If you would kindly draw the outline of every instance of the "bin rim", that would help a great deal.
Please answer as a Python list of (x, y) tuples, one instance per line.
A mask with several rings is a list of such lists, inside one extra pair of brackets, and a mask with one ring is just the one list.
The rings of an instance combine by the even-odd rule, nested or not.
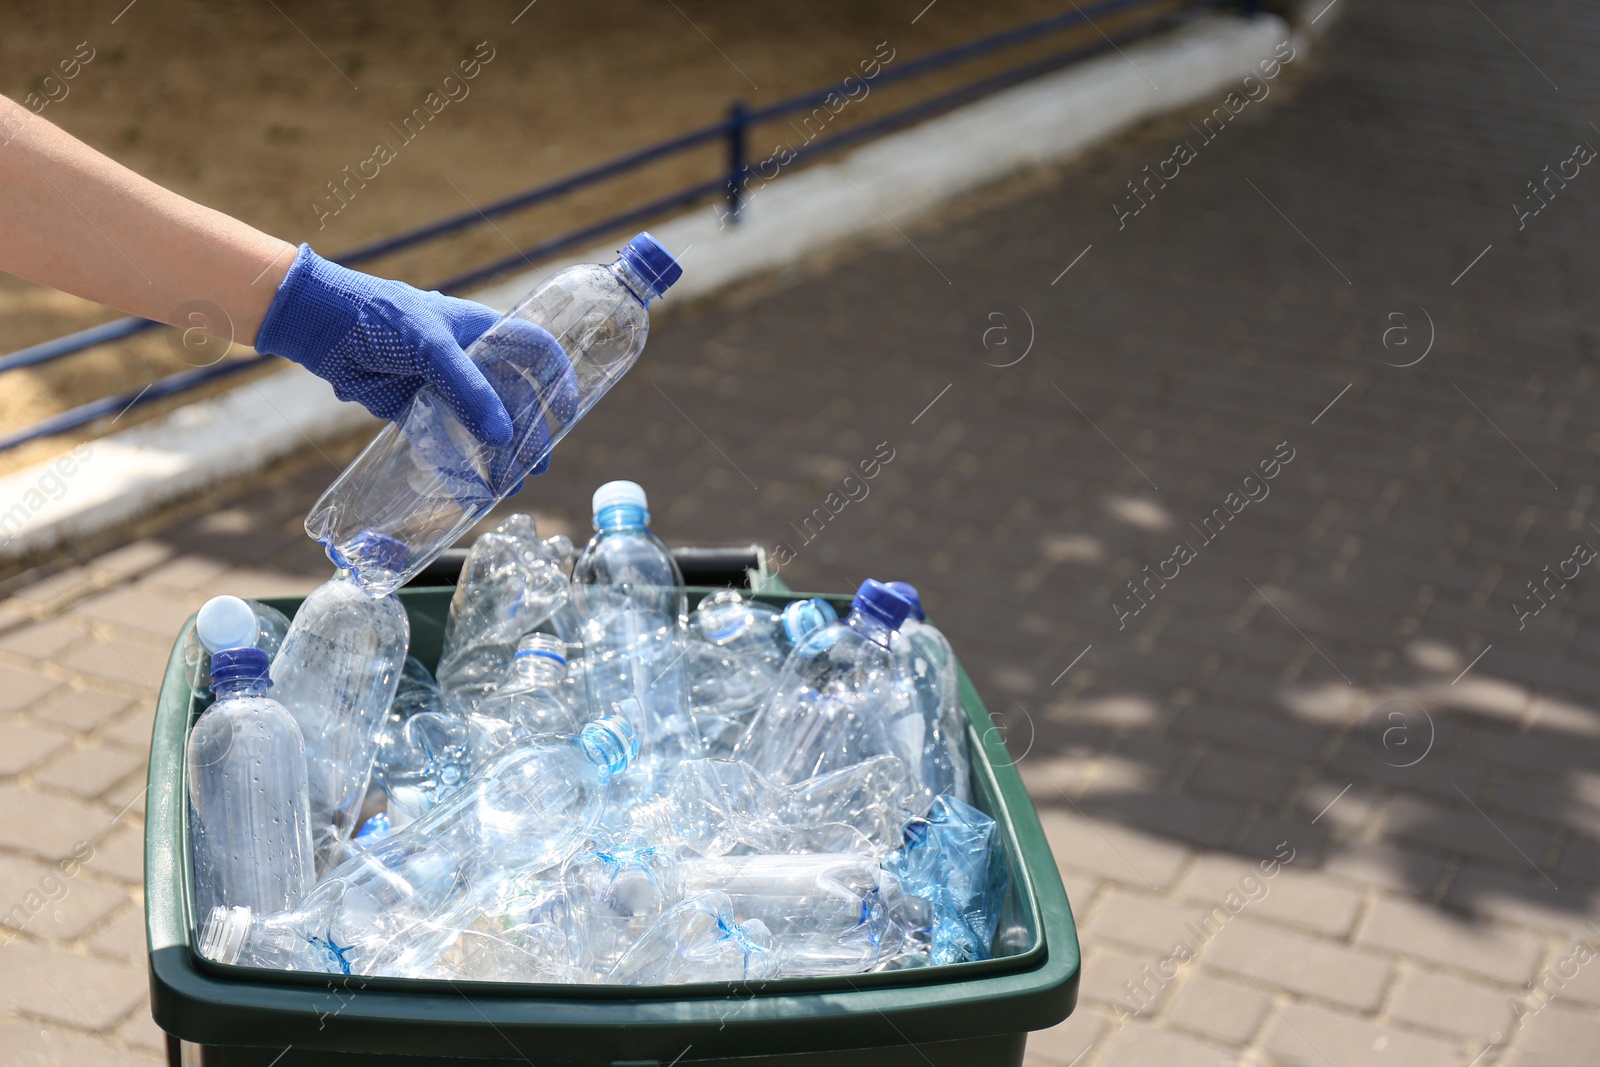
[[(1065, 1019), (1075, 1005), (1080, 957), (1073, 917), (1045, 835), (1002, 738), (963, 668), (957, 667), (975, 769), (995, 803), (1011, 869), (1035, 932), (1035, 942), (1022, 952), (985, 961), (842, 976), (782, 978), (762, 983), (704, 983), (660, 987), (567, 986), (330, 975), (221, 965), (200, 956), (192, 945), (183, 750), (195, 709), (182, 654), (192, 617), (181, 631), (169, 661), (153, 727), (146, 826), (146, 907), (152, 1011), (159, 1026), (176, 1037), (202, 1044), (284, 1045), (340, 1051), (416, 1052), (450, 1035), (449, 1055), (505, 1056), (507, 1043), (523, 1056), (513, 1038), (534, 1042), (543, 1057), (569, 1046), (591, 1055), (596, 1033), (611, 1033), (624, 1058), (675, 1046), (666, 1063), (691, 1039), (697, 1055), (748, 1053), (750, 1037), (759, 1034), (762, 1045), (797, 1051), (904, 1044), (908, 1033), (928, 1041), (1041, 1029)], [(813, 596), (847, 604), (848, 594), (794, 593), (776, 583), (748, 595), (777, 604)], [(409, 609), (448, 601), (454, 587), (407, 588), (397, 594)], [(291, 612), (302, 597), (278, 597), (265, 600)], [(1006, 1012), (992, 1010), (996, 1000), (1007, 1002)]]

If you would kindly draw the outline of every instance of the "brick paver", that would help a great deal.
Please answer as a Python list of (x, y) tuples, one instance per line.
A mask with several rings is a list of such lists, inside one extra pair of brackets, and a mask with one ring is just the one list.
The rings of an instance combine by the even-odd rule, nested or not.
[[(664, 314), (649, 352), (517, 502), (549, 531), (584, 537), (588, 495), (600, 480), (633, 476), (651, 491), (657, 529), (673, 543), (781, 542), (784, 578), (797, 588), (848, 589), (866, 575), (913, 578), (998, 716), (1037, 804), (1081, 922), (1086, 965), (1078, 1014), (1030, 1043), (1030, 1064), (1589, 1064), (1600, 1033), (1600, 962), (1573, 964), (1574, 942), (1600, 939), (1600, 582), (1572, 550), (1600, 542), (1594, 313), (1600, 175), (1549, 177), (1592, 131), (1600, 26), (1580, 3), (1339, 0), (1329, 36), (1119, 230), (1111, 206), (1209, 110), (1165, 118), (1068, 168), (981, 196), (944, 218), (869, 241), (825, 267)], [(0, 583), (0, 912), (22, 916), (0, 939), (0, 1058), (21, 1063), (151, 1063), (160, 1045), (145, 1009), (140, 957), (141, 769), (160, 674), (175, 625), (212, 593), (305, 592), (329, 569), (297, 529), (301, 513), (360, 442), (317, 451)], [(891, 456), (860, 498), (807, 534), (800, 525), (873, 452)], [(1187, 931), (1194, 915), (1214, 916), (1211, 934)]]

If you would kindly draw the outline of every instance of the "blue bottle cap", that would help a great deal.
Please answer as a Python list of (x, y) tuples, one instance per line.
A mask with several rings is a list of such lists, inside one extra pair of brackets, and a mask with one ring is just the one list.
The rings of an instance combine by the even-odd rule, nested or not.
[(657, 296), (661, 295), (682, 276), (682, 269), (674, 257), (648, 232), (641, 232), (632, 239), (621, 252), (621, 257), (652, 286)]
[(909, 583), (902, 581), (892, 581), (887, 584), (890, 589), (904, 598), (912, 605), (911, 616), (919, 621), (926, 621), (926, 616), (917, 589)]
[(213, 688), (224, 682), (235, 680), (264, 680), (270, 685), (269, 669), (270, 661), (265, 651), (254, 647), (231, 648), (214, 652), (211, 659), (211, 676)]
[(860, 586), (852, 604), (852, 611), (859, 612), (880, 622), (890, 629), (897, 630), (912, 610), (912, 603), (883, 583), (869, 578)]
[(819, 598), (795, 601), (786, 606), (781, 615), (783, 629), (791, 644), (798, 645), (807, 635), (837, 619), (837, 612), (828, 602)]

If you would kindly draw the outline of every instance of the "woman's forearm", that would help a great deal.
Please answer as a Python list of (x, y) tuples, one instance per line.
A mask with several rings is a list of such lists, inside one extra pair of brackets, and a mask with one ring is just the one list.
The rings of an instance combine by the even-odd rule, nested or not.
[[(217, 211), (198, 205), (137, 175), (9, 99), (0, 96), (0, 270), (136, 315), (188, 328), (197, 325), (246, 345), (253, 344), (263, 317), (293, 259), (295, 247)], [(218, 305), (230, 321), (212, 324), (208, 316), (190, 317), (197, 300)]]

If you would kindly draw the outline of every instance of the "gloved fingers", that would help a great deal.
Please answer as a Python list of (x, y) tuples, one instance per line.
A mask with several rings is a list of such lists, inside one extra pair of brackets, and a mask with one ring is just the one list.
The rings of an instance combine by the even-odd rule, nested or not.
[(523, 319), (509, 318), (498, 327), (494, 341), (496, 348), (507, 353), (507, 358), (531, 373), (538, 383), (542, 405), (549, 413), (545, 416), (563, 425), (572, 419), (578, 406), (578, 387), (575, 372), (559, 341), (543, 327)]
[(436, 387), (441, 397), (452, 412), (475, 437), (489, 445), (497, 446), (509, 443), (513, 435), (513, 426), (504, 404), (479, 369), (465, 355), (462, 349), (452, 344), (439, 344), (425, 354), (424, 377)]
[(444, 321), (457, 342), (464, 349), (468, 347), (498, 322), (502, 316), (491, 308), (478, 302), (430, 292), (429, 296), (438, 314)]

